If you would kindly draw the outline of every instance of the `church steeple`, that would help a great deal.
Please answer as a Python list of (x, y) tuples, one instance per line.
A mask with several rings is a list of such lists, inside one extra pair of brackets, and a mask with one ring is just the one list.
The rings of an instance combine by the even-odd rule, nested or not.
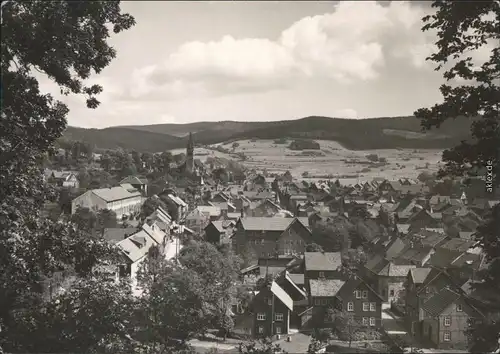
[(186, 154), (186, 171), (189, 173), (193, 173), (194, 169), (194, 144), (192, 134), (190, 131), (187, 147)]

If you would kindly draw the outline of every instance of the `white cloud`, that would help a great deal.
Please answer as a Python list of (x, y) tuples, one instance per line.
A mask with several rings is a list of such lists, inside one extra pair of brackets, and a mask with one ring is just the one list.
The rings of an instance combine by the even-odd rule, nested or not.
[(182, 98), (187, 92), (191, 96), (221, 95), (245, 92), (265, 91), (292, 87), (305, 79), (317, 77), (333, 79), (341, 83), (372, 80), (378, 77), (379, 69), (384, 65), (387, 56), (403, 59), (416, 66), (421, 66), (430, 49), (428, 38), (420, 30), (424, 10), (407, 2), (393, 2), (387, 7), (375, 2), (340, 2), (331, 13), (301, 19), (284, 30), (276, 41), (260, 38), (235, 38), (226, 35), (218, 41), (204, 42), (194, 41), (183, 44), (161, 64), (136, 70), (132, 76), (132, 83), (123, 98), (161, 100)]

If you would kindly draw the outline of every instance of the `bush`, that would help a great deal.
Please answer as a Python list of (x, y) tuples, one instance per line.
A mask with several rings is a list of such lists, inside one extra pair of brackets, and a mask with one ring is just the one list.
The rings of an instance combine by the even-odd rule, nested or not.
[(387, 159), (385, 157), (381, 157), (377, 160), (382, 163), (387, 163)]
[(289, 145), (289, 149), (294, 150), (320, 150), (320, 144), (313, 140), (310, 140), (302, 139), (300, 140), (295, 140)]
[(286, 142), (288, 141), (284, 138), (282, 138), (274, 140), (274, 144), (278, 144), (280, 145), (288, 143)]
[(379, 158), (377, 154), (370, 154), (366, 155), (366, 158), (370, 161), (375, 162), (379, 161)]

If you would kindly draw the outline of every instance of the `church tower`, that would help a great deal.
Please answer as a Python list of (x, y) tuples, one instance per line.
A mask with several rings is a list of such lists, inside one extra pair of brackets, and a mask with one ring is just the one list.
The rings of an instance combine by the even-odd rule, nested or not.
[(190, 174), (194, 173), (194, 144), (193, 139), (191, 131), (189, 134), (189, 138), (187, 146), (186, 155), (186, 172)]

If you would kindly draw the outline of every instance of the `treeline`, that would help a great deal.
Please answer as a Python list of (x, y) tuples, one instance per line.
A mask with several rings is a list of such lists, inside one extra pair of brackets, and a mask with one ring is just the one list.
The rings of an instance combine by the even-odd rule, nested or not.
[[(225, 129), (209, 129), (198, 131), (193, 135), (196, 143), (205, 145), (218, 143), (231, 140), (236, 141), (240, 139), (280, 139), (284, 136), (292, 138), (334, 140), (349, 149), (360, 150), (390, 148), (448, 148), (455, 145), (470, 136), (470, 120), (466, 118), (458, 118), (451, 121), (447, 121), (438, 129), (433, 130), (430, 135), (412, 139), (404, 137), (404, 134), (387, 134), (387, 130), (415, 133), (422, 133), (420, 121), (414, 117), (379, 118), (356, 120), (313, 116), (300, 119), (287, 121), (246, 123), (245, 125), (234, 126), (234, 131), (230, 125)], [(155, 133), (147, 131), (144, 126), (135, 128), (131, 126), (126, 128), (120, 127), (114, 127), (103, 129), (86, 129), (70, 127), (65, 131), (65, 136), (77, 140), (83, 140), (101, 148), (121, 148), (154, 152), (177, 148), (185, 147), (187, 142), (186, 138), (175, 137), (165, 133)], [(214, 122), (214, 127), (220, 123)]]

